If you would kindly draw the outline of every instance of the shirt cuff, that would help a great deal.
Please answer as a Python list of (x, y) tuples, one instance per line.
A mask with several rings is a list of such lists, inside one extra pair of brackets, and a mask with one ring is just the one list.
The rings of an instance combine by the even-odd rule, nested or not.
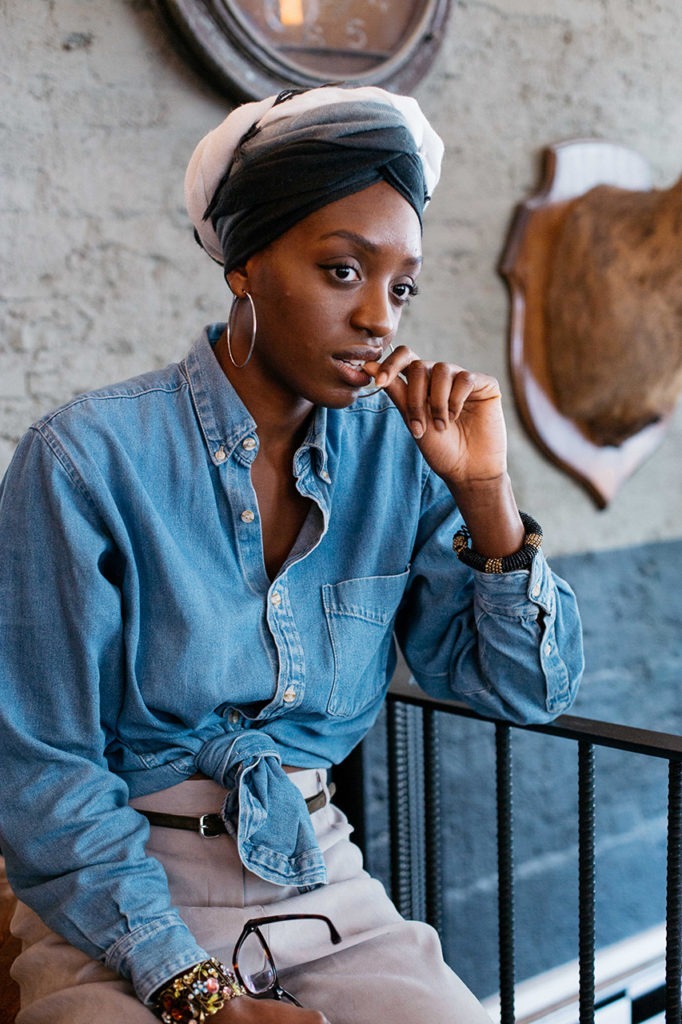
[(177, 913), (169, 913), (128, 933), (106, 951), (105, 965), (131, 981), (138, 997), (145, 1005), (150, 1005), (154, 994), (163, 984), (189, 967), (209, 958), (210, 954), (197, 944), (188, 928)]
[(540, 607), (546, 615), (552, 614), (555, 606), (555, 592), (553, 575), (542, 551), (540, 549), (534, 557), (530, 568), (505, 573), (491, 574), (473, 569), (475, 591), (487, 610), (512, 613), (529, 604)]

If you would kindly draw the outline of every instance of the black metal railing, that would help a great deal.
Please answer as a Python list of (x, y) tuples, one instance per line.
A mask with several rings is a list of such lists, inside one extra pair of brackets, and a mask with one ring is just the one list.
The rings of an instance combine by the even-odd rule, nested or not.
[[(495, 734), (498, 896), (500, 1024), (515, 1024), (515, 957), (512, 733), (518, 729), (574, 741), (577, 750), (578, 827), (578, 946), (579, 1024), (595, 1024), (595, 747), (609, 747), (667, 761), (668, 773), (665, 987), (665, 1024), (682, 1024), (681, 984), (682, 976), (682, 737), (567, 715), (545, 725), (517, 726), (486, 719), (459, 702), (433, 699), (408, 682), (394, 682), (389, 692), (386, 710), (391, 889), (394, 901), (404, 916), (428, 921), (443, 935), (443, 894), (440, 829), (439, 717), (445, 713), (494, 724)], [(357, 752), (345, 767), (355, 799), (344, 806), (358, 824), (358, 841), (365, 843), (363, 796), (357, 773), (363, 769), (361, 752)]]

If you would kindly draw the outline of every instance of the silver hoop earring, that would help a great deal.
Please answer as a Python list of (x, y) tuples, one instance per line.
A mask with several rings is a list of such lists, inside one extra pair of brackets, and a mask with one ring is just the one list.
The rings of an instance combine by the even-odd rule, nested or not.
[[(257, 330), (257, 321), (255, 307), (252, 296), (246, 290), (241, 297), (234, 294), (227, 322), (226, 337), (226, 341), (229, 357), (235, 368), (242, 368), (247, 365), (252, 356), (254, 350)], [(242, 298), (248, 299), (251, 308), (252, 324), (251, 338), (248, 352), (244, 361), (239, 363), (234, 359), (231, 342), (232, 340), (232, 325), (233, 317), (236, 305)]]

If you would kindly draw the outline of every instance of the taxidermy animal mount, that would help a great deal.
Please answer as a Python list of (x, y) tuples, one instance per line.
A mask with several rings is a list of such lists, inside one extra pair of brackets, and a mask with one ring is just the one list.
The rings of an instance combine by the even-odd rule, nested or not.
[(650, 167), (635, 151), (599, 139), (563, 142), (544, 150), (544, 174), (539, 191), (517, 206), (500, 266), (511, 292), (509, 344), (511, 373), (517, 407), (530, 436), (552, 461), (584, 484), (599, 507), (606, 507), (624, 481), (659, 444), (682, 389), (682, 179), (668, 190), (652, 190)]
[(558, 409), (578, 424), (597, 445), (619, 445), (646, 427), (670, 416), (682, 391), (682, 178), (669, 190), (631, 191), (606, 185), (596, 187), (570, 203), (558, 238), (546, 302), (550, 375)]

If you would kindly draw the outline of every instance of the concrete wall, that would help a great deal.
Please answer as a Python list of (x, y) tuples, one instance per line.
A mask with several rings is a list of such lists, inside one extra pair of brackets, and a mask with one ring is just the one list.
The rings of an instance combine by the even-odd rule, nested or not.
[[(4, 0), (0, 4), (0, 143), (2, 232), (0, 243), (0, 470), (6, 465), (17, 438), (37, 415), (81, 390), (126, 376), (182, 355), (203, 322), (224, 316), (226, 301), (219, 271), (194, 245), (183, 208), (182, 175), (195, 141), (221, 118), (229, 105), (181, 61), (149, 0)], [(420, 297), (410, 310), (403, 331), (421, 351), (494, 372), (507, 384), (506, 347), (507, 293), (495, 270), (514, 204), (537, 187), (539, 151), (550, 142), (581, 136), (597, 136), (630, 145), (650, 159), (657, 185), (670, 185), (682, 169), (682, 80), (678, 46), (682, 10), (674, 0), (504, 0), (500, 3), (455, 1), (446, 41), (430, 76), (416, 93), (445, 140), (448, 153), (443, 180), (427, 218), (426, 263)], [(682, 415), (677, 415), (665, 442), (624, 488), (609, 510), (599, 513), (581, 489), (540, 455), (520, 427), (508, 392), (511, 464), (520, 505), (532, 511), (546, 527), (548, 551), (571, 552), (674, 537), (681, 534), (682, 461), (679, 457)]]

